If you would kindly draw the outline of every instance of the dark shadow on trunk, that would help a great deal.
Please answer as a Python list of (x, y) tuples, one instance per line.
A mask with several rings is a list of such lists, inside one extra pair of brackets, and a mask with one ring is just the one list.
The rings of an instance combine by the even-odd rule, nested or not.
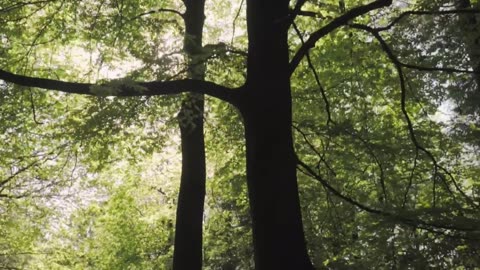
[[(185, 98), (178, 116), (181, 136), (182, 166), (182, 171), (176, 218), (173, 269), (178, 270), (198, 270), (202, 268), (202, 246), (203, 218), (205, 194), (205, 179), (206, 181), (204, 130), (203, 125), (204, 99), (203, 95), (197, 94), (188, 94)], [(188, 58), (188, 77), (192, 79), (204, 80), (204, 64), (195, 59), (196, 55), (200, 54), (202, 49), (202, 35), (204, 20), (204, 0), (185, 0), (186, 11), (184, 15), (185, 28), (184, 49)]]
[(248, 0), (247, 5), (249, 48), (246, 89), (239, 106), (244, 118), (247, 155), (247, 179), (252, 217), (256, 269), (313, 269), (307, 253), (300, 207), (296, 174), (296, 158), (294, 150), (291, 126), (292, 122), (291, 97), (287, 35), (289, 24), (289, 0)]

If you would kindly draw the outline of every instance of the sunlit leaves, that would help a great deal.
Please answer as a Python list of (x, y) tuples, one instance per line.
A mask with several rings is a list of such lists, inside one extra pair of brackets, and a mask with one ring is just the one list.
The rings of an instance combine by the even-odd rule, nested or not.
[[(446, 207), (432, 216), (419, 212), (416, 217), (435, 223), (450, 222), (443, 214), (450, 213), (460, 219), (453, 209), (466, 207), (468, 199), (463, 198), (455, 185), (462, 190), (470, 190), (466, 171), (474, 172), (472, 156), (464, 153), (468, 137), (452, 137), (438, 119), (433, 117), (448, 98), (449, 90), (459, 86), (455, 92), (461, 95), (461, 86), (471, 75), (420, 71), (405, 69), (406, 91), (405, 110), (412, 120), (416, 143), (426, 148), (433, 155), (435, 160), (424, 151), (418, 149), (407, 128), (407, 123), (401, 109), (399, 76), (395, 67), (377, 41), (366, 33), (351, 29), (347, 26), (329, 35), (317, 43), (318, 47), (310, 51), (310, 57), (322, 85), (316, 83), (311, 69), (305, 60), (295, 74), (293, 79), (296, 149), (300, 157), (318, 171), (335, 189), (360, 203), (379, 209), (401, 213), (400, 209), (408, 209)], [(356, 210), (324, 189), (313, 184), (304, 184), (303, 197), (304, 221), (311, 238), (310, 247), (316, 264), (334, 268), (358, 267), (363, 268), (404, 267), (424, 267), (430, 265), (445, 267), (461, 263), (461, 258), (450, 257), (440, 262), (434, 261), (438, 253), (446, 254), (457, 247), (445, 241), (444, 250), (438, 247), (428, 249), (431, 254), (421, 255), (416, 248), (405, 248), (412, 234), (421, 238), (420, 242), (433, 246), (431, 236), (415, 230), (409, 232), (407, 228), (389, 225), (391, 220), (374, 227), (369, 225), (377, 222), (378, 218)], [(451, 22), (457, 15), (442, 16), (413, 16), (401, 21), (402, 25), (391, 32), (382, 32), (383, 36), (403, 62), (421, 66), (466, 68), (464, 59), (453, 55), (465, 55), (461, 43), (449, 42), (455, 35), (448, 27), (456, 28)], [(385, 15), (357, 20), (366, 24), (387, 24), (389, 20)], [(299, 18), (296, 25), (307, 36), (313, 26), (309, 19)], [(447, 175), (434, 164), (444, 166), (452, 175)], [(476, 246), (466, 239), (471, 251), (475, 252)], [(377, 260), (367, 262), (369, 256), (377, 256)], [(312, 9), (307, 4), (304, 9)], [(349, 219), (352, 215), (359, 218)]]
[[(299, 171), (304, 223), (311, 257), (317, 267), (336, 269), (453, 269), (457, 267), (471, 268), (478, 264), (478, 234), (467, 231), (478, 223), (479, 173), (478, 78), (471, 71), (478, 68), (476, 41), (477, 27), (466, 14), (433, 14), (438, 11), (452, 9), (451, 1), (394, 1), (393, 5), (357, 18), (319, 40), (299, 66), (291, 80), (296, 154), (342, 195), (385, 215), (373, 215), (354, 206)], [(122, 98), (104, 97), (120, 86), (138, 87), (129, 80), (119, 80), (91, 90), (99, 95), (88, 98), (47, 92), (1, 84), (0, 105), (0, 140), (5, 142), (0, 151), (0, 235), (7, 240), (0, 243), (9, 252), (29, 252), (40, 235), (56, 234), (42, 247), (54, 253), (46, 259), (28, 259), (46, 269), (157, 269), (170, 266), (172, 237), (171, 218), (176, 195), (175, 182), (179, 173), (152, 174), (153, 169), (164, 168), (175, 162), (173, 158), (140, 165), (145, 160), (177, 149), (172, 144), (178, 134), (172, 129), (180, 97)], [(90, 82), (122, 77), (142, 80), (182, 78), (187, 70), (182, 49), (181, 4), (164, 1), (40, 1), (29, 3), (0, 0), (0, 65), (19, 73), (66, 80)], [(205, 268), (251, 268), (252, 258), (250, 224), (245, 175), (242, 116), (227, 103), (206, 99), (206, 130), (209, 179), (205, 217)], [(217, 1), (207, 10), (206, 43), (202, 56), (194, 61), (206, 62), (207, 79), (227, 86), (240, 86), (245, 82), (246, 40), (244, 9), (239, 3)], [(299, 33), (293, 28), (289, 30), (291, 56), (313, 32), (349, 10), (372, 1), (333, 1), (307, 1), (295, 21)], [(102, 199), (86, 203), (73, 213), (63, 232), (33, 223), (25, 217), (42, 217), (43, 211), (32, 206), (49, 205), (48, 195), (58, 194), (79, 184)], [(352, 22), (378, 29), (385, 45), (369, 32), (353, 27)], [(406, 10), (429, 10), (432, 14), (411, 14), (389, 25)], [(13, 256), (11, 263), (22, 266), (26, 257)], [(25, 235), (19, 233), (19, 225), (25, 225)], [(44, 197), (44, 201), (34, 201), (32, 196)], [(462, 70), (445, 72), (442, 68)]]

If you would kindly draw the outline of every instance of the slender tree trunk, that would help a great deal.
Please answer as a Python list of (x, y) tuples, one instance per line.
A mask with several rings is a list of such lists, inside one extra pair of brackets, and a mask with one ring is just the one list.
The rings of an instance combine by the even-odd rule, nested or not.
[[(460, 14), (459, 25), (462, 32), (462, 37), (468, 55), (470, 59), (470, 64), (472, 68), (476, 73), (472, 75), (476, 85), (475, 89), (467, 90), (464, 94), (463, 100), (460, 102), (463, 114), (480, 114), (480, 107), (478, 104), (478, 100), (480, 100), (480, 74), (478, 73), (480, 70), (480, 23), (476, 14)], [(480, 3), (476, 3), (472, 4), (470, 0), (457, 0), (456, 3), (459, 9), (480, 8)]]
[[(465, 44), (467, 48), (467, 52), (469, 55), (470, 61), (473, 69), (477, 72), (480, 70), (480, 24), (478, 20), (478, 16), (475, 14), (470, 14), (468, 15), (459, 15), (464, 19), (460, 21), (463, 27)], [(462, 9), (475, 8), (479, 8), (480, 4), (477, 2), (476, 4), (472, 4), (470, 0), (459, 0), (457, 3), (458, 7)], [(477, 84), (477, 90), (480, 94), (480, 74), (473, 74)]]
[[(194, 94), (189, 94), (183, 102), (179, 116), (179, 122), (181, 137), (182, 165), (182, 171), (176, 218), (174, 253), (173, 268), (177, 270), (193, 270), (202, 268), (202, 239), (206, 173), (205, 164), (205, 151), (203, 122), (204, 102), (204, 95)], [(188, 78), (204, 80), (204, 64), (198, 62), (196, 55), (200, 54), (202, 49), (202, 35), (204, 20), (204, 0), (183, 0), (187, 10), (184, 15), (185, 28), (184, 49), (189, 59)]]
[(256, 269), (313, 269), (308, 256), (305, 242), (300, 208), (296, 175), (296, 157), (294, 152), (291, 127), (292, 122), (291, 99), (287, 35), (289, 9), (287, 0), (248, 0), (247, 12), (249, 43), (248, 72), (245, 92), (239, 106), (244, 118), (245, 125), (247, 157), (247, 177), (252, 218)]

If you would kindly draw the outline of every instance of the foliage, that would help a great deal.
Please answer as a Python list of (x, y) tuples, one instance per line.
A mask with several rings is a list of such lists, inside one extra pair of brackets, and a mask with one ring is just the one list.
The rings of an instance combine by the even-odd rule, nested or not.
[[(300, 161), (298, 172), (304, 227), (311, 259), (318, 269), (474, 269), (480, 266), (479, 258), (480, 148), (478, 13), (446, 12), (461, 8), (464, 1), (418, 1), (394, 1), (391, 6), (354, 19), (320, 39), (293, 73), (291, 82), (294, 122), (295, 151)], [(47, 1), (25, 2), (0, 0), (0, 67), (20, 74), (85, 82), (106, 82), (90, 89), (98, 96), (89, 97), (45, 91), (0, 82), (0, 138), (4, 143), (0, 149), (0, 268), (51, 269), (170, 269), (171, 263), (178, 162), (173, 157), (177, 151), (178, 132), (171, 128), (181, 97), (107, 97), (123, 87), (146, 91), (134, 81), (155, 79), (170, 80), (185, 77), (186, 71), (182, 48), (182, 28), (180, 3), (165, 1)], [(209, 172), (204, 235), (204, 269), (253, 269), (253, 254), (245, 170), (242, 116), (225, 102), (208, 98), (206, 109), (206, 135)], [(247, 44), (244, 11), (240, 3), (216, 1), (207, 8), (206, 40), (205, 55), (207, 80), (231, 87), (239, 87), (245, 80), (246, 52)], [(354, 8), (371, 3), (367, 1), (313, 1), (306, 1), (289, 32), (291, 57), (313, 33)], [(78, 207), (61, 208), (54, 204), (56, 196), (76, 199)], [(95, 198), (90, 201), (80, 198), (83, 191)], [(215, 18), (229, 18), (228, 23), (218, 23)], [(426, 14), (405, 14), (412, 9)], [(470, 6), (478, 8), (478, 1), (471, 1)]]
[(224, 152), (214, 151), (207, 152), (207, 158), (213, 166), (212, 170), (213, 174), (208, 181), (207, 194), (205, 230), (205, 244), (204, 265), (205, 269), (253, 269), (253, 252), (251, 240), (251, 222), (250, 218), (246, 182), (243, 140), (242, 136), (243, 132), (238, 113), (230, 106), (217, 100), (209, 100), (208, 104), (211, 111), (207, 114), (206, 140), (210, 143), (206, 149), (224, 149)]
[(26, 267), (35, 255), (36, 257), (39, 251), (35, 243), (42, 235), (43, 223), (45, 222), (47, 211), (43, 209), (35, 209), (31, 200), (19, 200), (15, 202), (16, 203), (0, 201), (0, 269), (11, 269), (11, 267)]
[(168, 173), (167, 168), (160, 167), (147, 173), (143, 172), (145, 167), (153, 168), (156, 162), (163, 162), (166, 157), (147, 160), (135, 166), (124, 164), (119, 164), (97, 176), (91, 188), (90, 193), (95, 193), (94, 199), (87, 204), (73, 211), (70, 217), (63, 217), (60, 228), (52, 232), (43, 248), (47, 251), (48, 255), (37, 259), (30, 267), (35, 269), (166, 269), (171, 267), (171, 258), (173, 250), (173, 222), (172, 218), (177, 188), (172, 184), (177, 182), (165, 179), (164, 175), (178, 176), (178, 172)]

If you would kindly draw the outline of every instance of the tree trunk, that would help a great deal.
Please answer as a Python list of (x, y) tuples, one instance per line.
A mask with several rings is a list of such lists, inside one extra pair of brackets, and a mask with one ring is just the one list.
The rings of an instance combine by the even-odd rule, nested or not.
[[(182, 171), (176, 218), (173, 269), (180, 270), (193, 270), (202, 268), (202, 239), (206, 173), (205, 164), (205, 151), (203, 122), (204, 102), (204, 95), (190, 94), (184, 100), (178, 117), (181, 136), (182, 166)], [(188, 77), (192, 79), (204, 80), (204, 63), (197, 63), (195, 57), (202, 52), (202, 35), (204, 20), (204, 0), (185, 0), (186, 11), (184, 15), (185, 28), (184, 49), (189, 59)]]
[[(472, 102), (472, 106), (475, 110), (479, 106), (474, 102), (478, 101), (478, 97), (480, 97), (480, 75), (478, 72), (480, 69), (480, 26), (476, 14), (469, 14), (467, 15), (460, 15), (462, 19), (460, 20), (462, 29), (464, 32), (463, 37), (472, 68), (472, 69), (478, 73), (473, 74), (476, 84), (476, 93), (473, 93), (471, 98)], [(457, 2), (458, 8), (462, 9), (479, 8), (480, 4), (477, 2), (476, 4), (472, 4), (470, 0), (460, 0)]]
[(252, 219), (256, 269), (312, 269), (305, 242), (299, 200), (296, 173), (296, 159), (293, 146), (291, 126), (292, 122), (291, 99), (287, 35), (288, 27), (288, 0), (248, 0), (247, 12), (249, 43), (248, 72), (245, 92), (239, 106), (244, 118), (245, 125), (247, 157), (247, 178)]

